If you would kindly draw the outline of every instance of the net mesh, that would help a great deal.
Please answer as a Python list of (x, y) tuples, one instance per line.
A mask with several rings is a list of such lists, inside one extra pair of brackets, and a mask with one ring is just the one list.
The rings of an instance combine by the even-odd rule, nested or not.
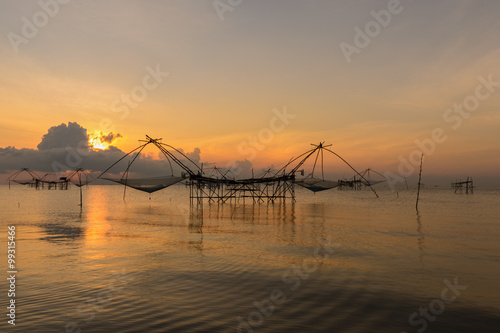
[(366, 181), (362, 181), (360, 182), (364, 184), (365, 185), (370, 186), (371, 184), (371, 186), (381, 183), (386, 182), (383, 180), (368, 180), (368, 182)]
[(82, 187), (96, 180), (94, 177), (89, 174), (85, 173), (77, 174), (75, 172), (75, 174), (68, 178), (71, 183), (78, 187)]
[(296, 180), (295, 182), (296, 184), (306, 188), (314, 192), (317, 192), (331, 189), (339, 186), (338, 182), (336, 181), (322, 180), (324, 179), (317, 178), (311, 177), (313, 178), (308, 178), (301, 180)]
[(154, 192), (170, 186), (184, 179), (183, 177), (168, 176), (166, 177), (136, 178), (119, 179), (109, 178), (102, 178), (104, 179), (125, 185), (132, 188), (149, 193), (153, 193)]

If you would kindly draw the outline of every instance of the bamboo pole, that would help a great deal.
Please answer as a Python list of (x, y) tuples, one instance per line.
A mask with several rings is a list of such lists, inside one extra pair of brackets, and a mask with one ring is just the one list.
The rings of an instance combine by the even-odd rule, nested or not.
[(419, 196), (421, 184), (422, 166), (423, 162), (423, 158), (424, 154), (422, 152), (421, 159), (420, 167), (419, 178), (417, 190), (416, 208), (417, 213), (418, 215), (418, 208)]
[(82, 194), (82, 189), (81, 174), (82, 173), (78, 172), (79, 183), (80, 187), (79, 185), (80, 191), (80, 206), (83, 207)]

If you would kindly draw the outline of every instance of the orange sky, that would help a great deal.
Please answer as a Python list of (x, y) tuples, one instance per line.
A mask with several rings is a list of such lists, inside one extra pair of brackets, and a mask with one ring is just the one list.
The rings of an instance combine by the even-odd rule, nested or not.
[[(364, 31), (368, 23), (376, 21), (374, 14), (386, 10), (388, 1), (350, 2), (309, 1), (246, 2), (223, 14), (223, 21), (210, 2), (154, 2), (110, 1), (105, 3), (73, 2), (63, 6), (28, 42), (13, 46), (12, 33), (23, 38), (23, 17), (30, 19), (41, 9), (37, 3), (9, 3), (1, 13), (0, 28), (5, 37), (0, 42), (0, 103), (2, 107), (0, 147), (35, 148), (50, 127), (74, 121), (88, 130), (120, 133), (123, 137), (114, 142), (123, 151), (133, 149), (146, 133), (187, 151), (200, 148), (202, 161), (219, 162), (248, 159), (257, 167), (280, 163), (309, 149), (311, 143), (323, 141), (333, 144), (334, 150), (362, 169), (370, 166), (380, 172), (397, 170), (402, 158), (407, 159), (418, 147), (414, 142), (432, 139), (432, 130), (441, 127), (447, 137), (426, 159), (427, 171), (436, 174), (495, 176), (500, 166), (499, 127), (500, 86), (480, 87), (481, 99), (474, 111), (460, 114), (453, 110), (454, 105), (472, 101), (483, 81), (500, 82), (500, 49), (498, 39), (500, 2), (448, 1), (436, 3), (401, 1), (398, 13), (391, 15), (390, 23), (373, 36), (366, 47), (356, 43), (356, 27)], [(356, 46), (359, 52), (346, 57), (341, 45)], [(291, 116), (284, 120), (276, 115), (286, 109)]]

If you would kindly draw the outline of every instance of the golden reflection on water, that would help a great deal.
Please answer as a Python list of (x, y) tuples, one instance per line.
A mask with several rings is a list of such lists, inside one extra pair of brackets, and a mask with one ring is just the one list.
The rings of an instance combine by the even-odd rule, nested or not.
[[(102, 191), (93, 191), (92, 195), (87, 198), (85, 209), (86, 213), (84, 239), (84, 244), (85, 248), (90, 248), (94, 249), (102, 246), (106, 242), (108, 241), (107, 236), (111, 228), (111, 226), (107, 220), (108, 210), (108, 206), (104, 203), (106, 199)], [(105, 253), (94, 253), (86, 257), (89, 259), (96, 259), (104, 257)]]
[[(210, 256), (215, 254), (229, 256), (233, 254), (240, 258), (244, 255), (245, 265), (258, 267), (269, 270), (285, 269), (291, 265), (301, 264), (303, 260), (312, 260), (316, 246), (329, 242), (327, 235), (328, 231), (325, 224), (329, 210), (320, 205), (311, 205), (304, 208), (298, 216), (295, 204), (287, 202), (286, 204), (220, 205), (191, 206), (189, 228), (190, 233), (198, 233), (200, 237), (198, 242), (191, 241), (192, 248), (201, 251), (209, 251)], [(204, 234), (211, 235), (216, 235), (224, 237), (224, 242), (204, 241)], [(348, 264), (338, 259), (331, 259), (330, 264), (335, 266)], [(231, 261), (235, 258), (227, 257), (226, 260)], [(213, 236), (208, 239), (213, 241)]]
[[(279, 204), (209, 205), (188, 207), (183, 187), (173, 188), (150, 199), (141, 193), (131, 192), (123, 202), (123, 190), (113, 186), (96, 186), (84, 191), (84, 208), (77, 207), (78, 192), (20, 192), (9, 209), (6, 202), (0, 202), (0, 207), (13, 216), (10, 221), (18, 224), (21, 249), (20, 309), (26, 313), (21, 322), (53, 329), (33, 331), (62, 331), (67, 320), (80, 320), (77, 310), (82, 302), (106, 290), (115, 273), (124, 270), (134, 280), (119, 293), (113, 294), (113, 300), (97, 313), (95, 321), (82, 324), (82, 331), (124, 331), (133, 326), (149, 332), (171, 331), (224, 331), (229, 327), (234, 331), (237, 316), (244, 316), (254, 310), (253, 301), (267, 299), (272, 289), (291, 290), (282, 279), (283, 274), (298, 267), (315, 267), (314, 252), (317, 245), (330, 242), (339, 246), (302, 281), (299, 289), (286, 295), (291, 300), (269, 317), (261, 332), (276, 331), (288, 324), (300, 327), (315, 327), (317, 331), (348, 331), (353, 332), (380, 331), (395, 320), (403, 322), (395, 331), (407, 330), (409, 315), (440, 295), (444, 279), (452, 280), (455, 276), (468, 287), (456, 302), (446, 307), (446, 313), (431, 325), (438, 331), (438, 324), (460, 326), (455, 320), (464, 317), (456, 310), (469, 305), (469, 313), (478, 305), (498, 308), (499, 304), (494, 292), (498, 273), (498, 222), (491, 212), (483, 211), (484, 199), (474, 194), (480, 204), (475, 211), (463, 210), (461, 201), (455, 204), (446, 193), (436, 194), (437, 199), (447, 202), (438, 206), (430, 198), (433, 192), (424, 192), (420, 213), (415, 217), (413, 204), (399, 206), (389, 199), (361, 200), (353, 195), (343, 203), (333, 202), (319, 203), (317, 194), (307, 202)], [(366, 322), (356, 330), (353, 319), (367, 314)], [(486, 214), (487, 219), (476, 220), (478, 213)], [(476, 316), (480, 309), (469, 316)]]

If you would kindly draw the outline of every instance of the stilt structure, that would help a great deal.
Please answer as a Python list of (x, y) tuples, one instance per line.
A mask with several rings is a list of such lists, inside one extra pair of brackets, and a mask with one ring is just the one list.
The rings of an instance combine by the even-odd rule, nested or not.
[[(365, 187), (373, 186), (377, 184), (382, 183), (386, 181), (385, 177), (381, 174), (369, 168), (360, 173), (360, 176), (355, 175), (351, 179), (347, 180), (346, 179), (342, 180), (338, 180), (339, 185), (338, 190), (361, 190), (367, 188)], [(373, 180), (373, 173), (383, 178), (383, 180)], [(364, 180), (359, 176), (366, 178)]]
[[(29, 170), (29, 168), (22, 168), (22, 169), (14, 173), (10, 176), (8, 178), (9, 190), (12, 182), (14, 182), (22, 185), (26, 185), (30, 187), (38, 187), (38, 182), (39, 182), (41, 178), (35, 173)], [(23, 173), (27, 173), (30, 179), (21, 180), (17, 179), (18, 176)]]
[(69, 185), (70, 183), (68, 178), (66, 177), (61, 177), (57, 180), (45, 180), (45, 177), (49, 175), (50, 174), (46, 174), (43, 179), (38, 182), (38, 188), (52, 190), (50, 189), (58, 190), (56, 189), (63, 190), (67, 190), (69, 189)]
[(473, 194), (473, 187), (474, 189), (472, 177), (467, 177), (467, 180), (465, 181), (457, 181), (451, 184), (451, 187), (454, 188), (454, 193), (462, 193), (465, 187), (465, 193), (468, 194), (470, 193)]
[(205, 198), (210, 203), (220, 203), (233, 202), (237, 203), (241, 201), (244, 203), (249, 200), (254, 203), (268, 202), (273, 203), (279, 200), (283, 200), (290, 199), (295, 201), (294, 182), (293, 184), (294, 177), (285, 174), (280, 176), (256, 178), (242, 179), (241, 180), (224, 177), (217, 178), (207, 177), (200, 175), (190, 175), (191, 184), (190, 195), (191, 202), (201, 203)]
[[(334, 181), (326, 180), (324, 176), (324, 165), (323, 160), (325, 151), (333, 154), (339, 158), (345, 163), (369, 186), (372, 185), (364, 176), (360, 174), (345, 160), (333, 151), (327, 148), (332, 145), (326, 145), (322, 142), (317, 145), (313, 145), (312, 149), (292, 159), (283, 167), (273, 173), (269, 170), (261, 177), (254, 177), (246, 179), (237, 179), (228, 172), (220, 172), (207, 176), (202, 172), (198, 174), (190, 173), (190, 196), (191, 202), (202, 203), (205, 199), (212, 203), (241, 202), (245, 203), (247, 199), (254, 203), (264, 203), (262, 202), (274, 203), (278, 201), (283, 202), (287, 200), (296, 201), (294, 184), (302, 186), (314, 192), (331, 189), (339, 186), (338, 182)], [(302, 179), (296, 179), (295, 173), (299, 172), (303, 175), (304, 171), (300, 169), (311, 156), (315, 159), (312, 171), (308, 176)], [(316, 167), (321, 167), (321, 177), (315, 176)], [(378, 196), (374, 189), (371, 188), (374, 193)]]
[[(359, 173), (345, 160), (326, 146), (323, 142), (313, 146), (310, 150), (289, 161), (285, 166), (278, 170), (267, 170), (262, 177), (254, 177), (252, 172), (252, 178), (239, 179), (229, 170), (215, 167), (204, 170), (179, 150), (156, 139), (146, 136), (145, 143), (125, 155), (103, 172), (98, 178), (105, 174), (118, 163), (128, 156), (134, 156), (120, 178), (103, 178), (132, 188), (150, 193), (163, 189), (186, 178), (186, 185), (190, 187), (190, 203), (202, 204), (205, 200), (211, 203), (224, 203), (231, 202), (236, 203), (249, 201), (253, 203), (272, 203), (289, 200), (295, 203), (295, 183), (314, 192), (326, 190), (339, 186), (337, 181), (326, 180), (324, 176), (323, 156), (325, 151), (337, 156), (352, 169), (363, 183), (367, 186), (378, 196), (375, 190), (371, 187), (372, 183)], [(132, 165), (144, 148), (151, 144), (156, 146), (168, 160), (171, 172), (170, 176), (162, 177), (133, 179), (128, 177), (129, 171)], [(296, 179), (295, 174), (299, 172), (303, 174), (303, 170), (298, 171), (306, 161), (311, 157), (315, 158), (311, 174), (302, 179)], [(179, 166), (182, 171), (181, 175), (175, 176), (172, 164)], [(321, 177), (316, 177), (314, 173), (317, 167), (321, 167)]]
[(210, 203), (245, 203), (249, 201), (253, 203), (259, 203), (268, 202), (273, 203), (278, 200), (295, 199), (294, 186), (292, 177), (282, 172), (274, 172), (270, 169), (265, 171), (261, 177), (253, 177), (253, 169), (251, 178), (243, 179), (238, 179), (230, 169), (221, 169), (213, 166), (213, 168), (202, 170), (197, 174), (191, 174), (189, 178), (190, 190), (190, 198), (192, 203), (202, 203), (205, 199)]
[(355, 175), (352, 179), (348, 180), (338, 180), (339, 185), (338, 189), (341, 190), (360, 190), (362, 189), (364, 184), (362, 183), (361, 179), (358, 179)]
[[(8, 178), (9, 184), (9, 190), (11, 182), (14, 182), (22, 185), (26, 185), (33, 188), (38, 189), (36, 190), (42, 189), (67, 190), (69, 187), (69, 179), (66, 177), (61, 177), (57, 180), (49, 180), (45, 178), (51, 174), (46, 173), (42, 178), (27, 168), (24, 168), (19, 171), (13, 174)], [(26, 172), (30, 178), (24, 180), (16, 179), (21, 173)]]
[[(341, 186), (344, 186), (344, 183), (340, 181), (325, 180), (324, 171), (324, 152), (330, 153), (342, 160), (347, 166), (355, 172), (355, 177), (359, 177), (358, 179), (368, 186), (378, 198), (378, 195), (375, 190), (371, 187), (371, 183), (361, 174), (355, 169), (344, 159), (339, 155), (330, 149), (328, 148), (332, 145), (324, 145), (324, 142), (321, 142), (317, 145), (311, 144), (315, 147), (307, 152), (292, 160), (287, 166), (290, 165), (300, 158), (302, 158), (296, 166), (292, 170), (291, 175), (295, 175), (298, 170), (305, 162), (309, 158), (315, 155), (315, 160), (311, 174), (300, 180), (295, 180), (295, 183), (304, 187), (314, 192), (322, 191)], [(318, 160), (320, 160), (321, 166), (321, 177), (315, 177), (314, 172), (317, 166)]]

